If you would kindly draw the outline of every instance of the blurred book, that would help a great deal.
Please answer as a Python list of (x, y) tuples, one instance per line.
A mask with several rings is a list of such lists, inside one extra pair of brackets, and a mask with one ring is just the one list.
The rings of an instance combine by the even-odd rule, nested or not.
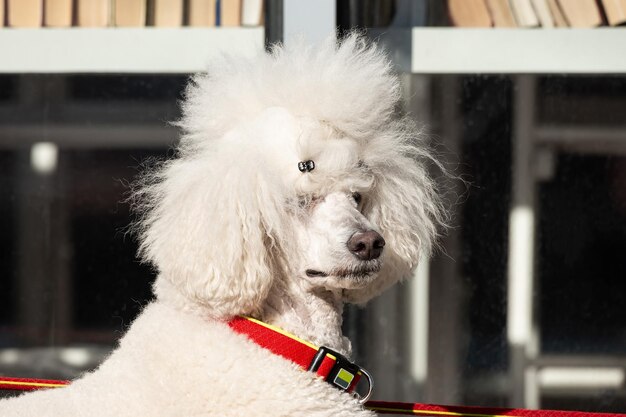
[(152, 0), (151, 14), (152, 16), (152, 25), (160, 27), (180, 27), (183, 23), (183, 0)]
[(111, 5), (109, 0), (77, 0), (76, 4), (77, 10), (77, 25), (83, 27), (107, 27), (110, 23)]
[(241, 8), (242, 4), (241, 0), (217, 0), (218, 5), (217, 9), (219, 13), (218, 22), (220, 26), (241, 26)]
[(241, 26), (261, 26), (263, 23), (263, 0), (242, 0), (241, 21)]
[(49, 27), (72, 27), (73, 9), (73, 0), (44, 0), (44, 26)]
[(339, 27), (346, 28), (384, 28), (388, 27), (399, 28), (404, 28), (428, 26), (449, 26), (449, 20), (446, 5), (447, 1), (437, 0), (338, 0), (337, 5), (337, 22)]
[(43, 9), (42, 0), (8, 0), (7, 5), (8, 26), (25, 28), (30, 27), (41, 27), (43, 18)]
[(577, 28), (588, 28), (600, 26), (603, 22), (596, 0), (559, 0), (558, 2), (569, 24), (569, 26)]
[(188, 7), (188, 22), (189, 26), (201, 27), (216, 26), (216, 0), (189, 0)]
[(547, 0), (548, 4), (552, 17), (554, 21), (555, 27), (568, 27), (569, 25), (559, 5), (558, 0)]
[(114, 26), (123, 27), (141, 27), (146, 26), (147, 12), (147, 0), (114, 0)]
[(541, 26), (545, 28), (554, 28), (555, 24), (548, 4), (548, 0), (531, 0), (537, 17)]
[(392, 18), (389, 24), (394, 27), (420, 27), (429, 25), (432, 14), (428, 0), (397, 0), (395, 3), (395, 9), (391, 7)]
[(337, 2), (337, 22), (340, 27), (347, 28), (375, 28), (386, 27), (392, 24), (392, 20), (398, 18), (401, 14), (405, 17), (404, 13), (396, 12), (400, 10), (406, 11), (406, 4), (414, 1), (418, 2), (422, 0), (341, 0)]
[(601, 0), (609, 25), (614, 26), (622, 25), (626, 24), (626, 0)]
[(484, 0), (448, 0), (448, 12), (452, 25), (459, 27), (491, 27), (492, 23), (491, 16)]
[(532, 5), (531, 0), (510, 0), (514, 16), (518, 27), (538, 27), (540, 24), (539, 20), (534, 10)]
[(427, 13), (426, 20), (426, 26), (450, 26), (449, 17), (449, 13), (447, 9), (447, 2), (439, 0), (426, 0), (425, 12)]
[(489, 10), (495, 27), (515, 27), (517, 26), (516, 22), (509, 0), (486, 0), (486, 3)]
[[(402, 5), (402, 0), (367, 0), (362, 2), (364, 6), (363, 18), (364, 20), (360, 26), (365, 27), (388, 27), (392, 22), (394, 15), (398, 15), (398, 10)], [(419, 0), (412, 1), (419, 3)]]

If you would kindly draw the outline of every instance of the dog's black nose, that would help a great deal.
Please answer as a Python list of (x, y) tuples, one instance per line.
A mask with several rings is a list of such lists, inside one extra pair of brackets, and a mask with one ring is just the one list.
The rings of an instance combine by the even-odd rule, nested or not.
[(364, 232), (356, 232), (347, 242), (348, 249), (361, 260), (369, 260), (378, 258), (380, 256), (385, 245), (385, 240), (380, 234), (372, 230)]

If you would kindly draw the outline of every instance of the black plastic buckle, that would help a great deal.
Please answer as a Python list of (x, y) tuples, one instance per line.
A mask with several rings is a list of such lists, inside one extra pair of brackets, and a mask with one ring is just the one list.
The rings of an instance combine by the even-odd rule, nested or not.
[(321, 346), (309, 366), (308, 371), (317, 372), (327, 354), (329, 354), (336, 358), (336, 361), (325, 380), (334, 386), (347, 392), (354, 379), (361, 370), (361, 368), (350, 361), (342, 355), (331, 349), (324, 346)]

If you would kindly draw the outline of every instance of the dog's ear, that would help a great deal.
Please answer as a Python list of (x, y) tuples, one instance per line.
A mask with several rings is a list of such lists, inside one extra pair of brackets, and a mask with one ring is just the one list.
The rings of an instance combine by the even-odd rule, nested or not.
[(213, 149), (195, 149), (165, 164), (141, 186), (136, 196), (144, 207), (142, 218), (139, 222), (140, 254), (157, 268), (159, 275), (155, 284), (155, 291), (159, 299), (170, 299), (181, 305), (200, 307), (213, 317), (224, 318), (239, 314), (252, 314), (258, 309), (267, 296), (273, 277), (270, 255), (281, 228), (283, 202), (277, 181), (268, 181), (262, 166), (258, 165), (245, 144), (232, 137), (226, 137)]
[[(345, 301), (359, 304), (363, 304), (397, 282), (411, 277), (413, 272), (421, 258), (430, 256), (438, 230), (444, 222), (445, 215), (434, 182), (428, 173), (425, 163), (432, 159), (419, 143), (407, 141), (390, 147), (389, 142), (377, 152), (371, 152), (375, 159), (366, 161), (375, 177), (374, 186), (367, 196), (364, 214), (378, 227), (386, 242), (383, 254), (383, 266), (378, 279), (367, 288), (345, 291)], [(394, 152), (395, 156), (388, 153)]]

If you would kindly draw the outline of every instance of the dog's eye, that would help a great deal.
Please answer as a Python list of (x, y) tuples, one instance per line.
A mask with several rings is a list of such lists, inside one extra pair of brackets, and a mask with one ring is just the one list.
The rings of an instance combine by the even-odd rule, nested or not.
[(360, 193), (356, 192), (352, 193), (352, 195), (353, 200), (357, 203), (355, 204), (359, 205), (361, 203), (362, 199), (362, 195)]

